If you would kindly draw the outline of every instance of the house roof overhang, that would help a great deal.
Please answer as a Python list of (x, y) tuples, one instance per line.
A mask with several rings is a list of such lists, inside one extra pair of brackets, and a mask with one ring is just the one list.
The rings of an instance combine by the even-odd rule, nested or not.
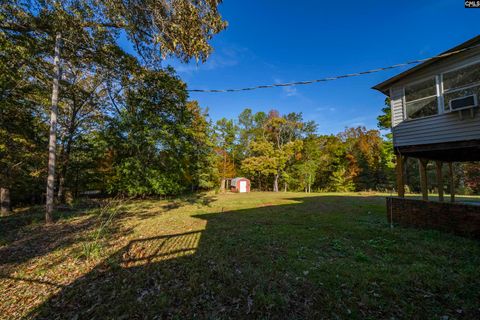
[(371, 88), (381, 92), (388, 96), (389, 96), (389, 88), (397, 82), (413, 74), (430, 66), (437, 64), (451, 56), (447, 54), (480, 44), (480, 35), (473, 38), (438, 55), (444, 57), (441, 57), (430, 59), (411, 68), (401, 73), (378, 84)]

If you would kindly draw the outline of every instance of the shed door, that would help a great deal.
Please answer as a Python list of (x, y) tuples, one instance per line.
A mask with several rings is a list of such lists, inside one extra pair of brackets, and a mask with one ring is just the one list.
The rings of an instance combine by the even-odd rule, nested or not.
[(246, 192), (247, 192), (247, 181), (240, 181), (240, 191), (241, 193)]

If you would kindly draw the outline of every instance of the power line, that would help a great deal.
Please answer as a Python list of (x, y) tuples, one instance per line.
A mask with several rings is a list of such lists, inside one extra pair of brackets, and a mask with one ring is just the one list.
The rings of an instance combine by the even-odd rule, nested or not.
[(447, 57), (453, 55), (469, 50), (480, 47), (480, 44), (477, 45), (449, 52), (444, 53), (439, 55), (427, 58), (415, 60), (380, 68), (373, 69), (361, 72), (323, 78), (311, 80), (294, 82), (275, 84), (261, 85), (243, 88), (225, 89), (188, 89), (187, 91), (191, 92), (208, 93), (222, 93), (231, 92), (250, 91), (260, 89), (264, 89), (280, 87), (287, 87), (301, 85), (305, 85), (336, 80), (340, 79), (360, 76), (368, 74), (376, 73), (387, 70), (394, 69), (401, 67), (424, 62), (435, 59)]

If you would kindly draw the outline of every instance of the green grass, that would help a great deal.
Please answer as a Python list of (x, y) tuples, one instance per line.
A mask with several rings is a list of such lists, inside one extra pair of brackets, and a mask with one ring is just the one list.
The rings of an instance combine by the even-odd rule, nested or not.
[(91, 249), (92, 238), (105, 224), (95, 209), (71, 215), (48, 227), (37, 223), (7, 230), (0, 248), (0, 292), (9, 298), (0, 300), (0, 318), (77, 318), (82, 319), (125, 318), (262, 318), (442, 319), (480, 319), (480, 242), (440, 232), (396, 227), (392, 229), (386, 222), (384, 194), (356, 194), (250, 193), (246, 194), (207, 195), (170, 201), (138, 201), (122, 204), (118, 210), (121, 214), (112, 219), (95, 254), (88, 258), (81, 254), (83, 250)]

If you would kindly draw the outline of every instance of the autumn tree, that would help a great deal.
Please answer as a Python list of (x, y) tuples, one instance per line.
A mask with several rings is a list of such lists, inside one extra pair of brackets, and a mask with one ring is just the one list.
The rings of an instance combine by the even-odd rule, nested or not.
[(468, 162), (463, 164), (463, 168), (465, 179), (465, 183), (466, 187), (474, 193), (477, 194), (480, 192), (480, 163), (476, 162)]
[(368, 130), (362, 126), (355, 128), (348, 128), (339, 135), (345, 146), (346, 158), (348, 162), (346, 169), (354, 180), (355, 184), (357, 190), (376, 189), (386, 189), (389, 184), (389, 176), (392, 174), (394, 165), (393, 165), (391, 155), (385, 151), (386, 146), (380, 135), (380, 132), (376, 130)]
[(273, 175), (273, 192), (279, 192), (279, 179), (285, 172), (286, 167), (289, 161), (302, 146), (302, 140), (298, 139), (301, 136), (304, 124), (300, 121), (301, 115), (290, 114), (282, 117), (276, 110), (271, 110), (266, 119), (262, 124), (262, 132), (252, 144), (252, 156), (251, 156), (242, 161), (242, 170), (249, 172), (268, 176)]

